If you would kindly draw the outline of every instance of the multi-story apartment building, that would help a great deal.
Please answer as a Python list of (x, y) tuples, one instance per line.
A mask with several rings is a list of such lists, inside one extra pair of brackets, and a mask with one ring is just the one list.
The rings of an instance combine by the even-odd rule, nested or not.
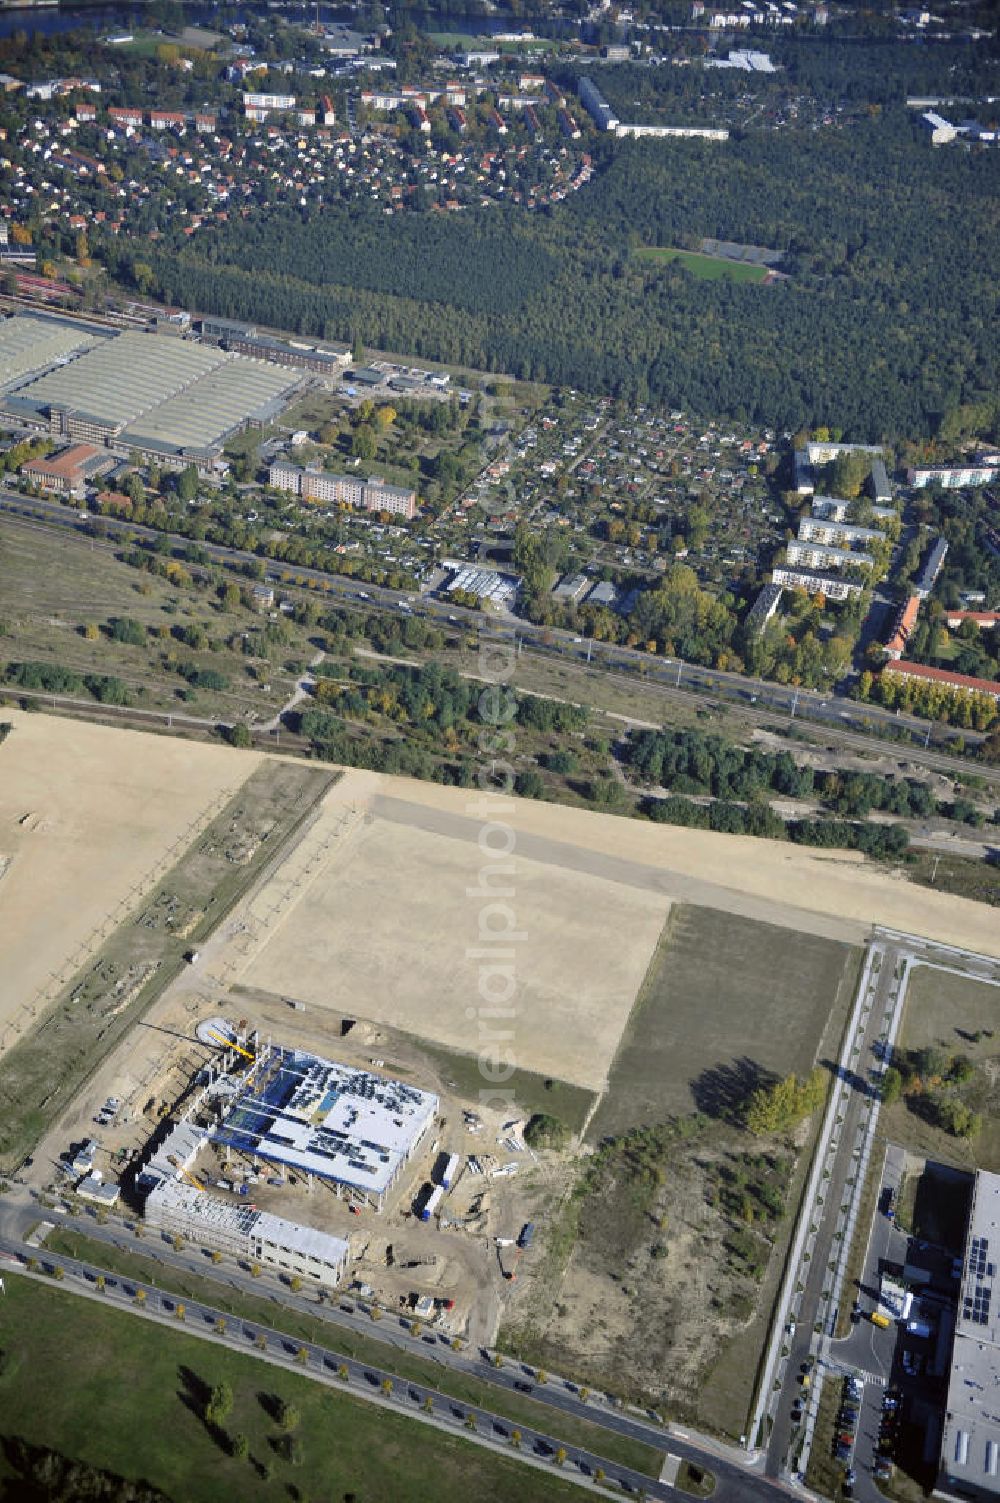
[(378, 477), (349, 476), (317, 470), (299, 468), (285, 461), (278, 461), (270, 466), (269, 483), (273, 488), (291, 492), (307, 500), (347, 505), (372, 512), (383, 511), (409, 519), (416, 515), (416, 493), (412, 489), (390, 486)]
[(868, 554), (815, 542), (792, 541), (787, 543), (786, 552), (787, 562), (791, 565), (801, 565), (822, 570), (833, 568), (839, 569), (847, 567), (874, 568), (874, 558)]
[(862, 594), (862, 585), (836, 574), (830, 574), (799, 567), (779, 566), (772, 569), (772, 582), (788, 589), (801, 589), (812, 595), (820, 594), (828, 599), (840, 601)]

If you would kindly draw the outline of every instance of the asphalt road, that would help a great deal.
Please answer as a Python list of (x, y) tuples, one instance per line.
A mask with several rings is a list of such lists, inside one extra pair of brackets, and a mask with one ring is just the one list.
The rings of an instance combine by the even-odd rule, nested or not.
[[(512, 1428), (521, 1429), (523, 1453), (551, 1460), (560, 1447), (567, 1452), (567, 1465), (592, 1478), (598, 1467), (626, 1493), (644, 1491), (648, 1498), (669, 1499), (675, 1490), (632, 1469), (559, 1439), (557, 1418), (561, 1412), (645, 1442), (712, 1471), (718, 1482), (713, 1496), (725, 1503), (776, 1498), (783, 1490), (746, 1466), (683, 1442), (663, 1428), (609, 1407), (599, 1396), (585, 1402), (567, 1385), (551, 1380), (544, 1385), (532, 1384), (532, 1397), (553, 1411), (553, 1429), (544, 1431), (513, 1422), (483, 1406), (457, 1401), (428, 1384), (405, 1379), (392, 1370), (392, 1348), (405, 1349), (501, 1388), (514, 1389), (530, 1370), (509, 1362), (497, 1370), (480, 1356), (454, 1352), (442, 1339), (428, 1332), (421, 1338), (385, 1330), (394, 1318), (387, 1313), (376, 1332), (370, 1319), (349, 1296), (339, 1295), (323, 1306), (263, 1287), (265, 1281), (234, 1275), (231, 1264), (223, 1277), (215, 1266), (174, 1252), (170, 1245), (147, 1238), (134, 1251), (164, 1263), (164, 1276), (156, 1283), (123, 1276), (94, 1263), (26, 1246), (24, 1236), (45, 1214), (15, 1191), (13, 1203), (5, 1203), (0, 1218), (0, 1253), (22, 1264), (32, 1255), (46, 1271), (57, 1265), (64, 1269), (64, 1290), (95, 1289), (98, 1276), (104, 1276), (106, 1297), (134, 1308), (136, 1290), (143, 1289), (147, 1314), (176, 1315), (177, 1303), (183, 1303), (185, 1329), (217, 1340), (222, 1320), (228, 1341), (256, 1355), (261, 1335), (268, 1353), (283, 1354), (308, 1375), (336, 1375), (342, 1365), (348, 1368), (349, 1385), (359, 1392), (383, 1395), (386, 1379), (401, 1407), (423, 1412), (429, 1397), (433, 1413), (463, 1430), (472, 1413), (478, 1434), (509, 1442)], [(260, 1298), (268, 1294), (275, 1304), (274, 1324), (245, 1320), (203, 1301), (169, 1293), (171, 1265)], [(331, 1345), (306, 1342), (281, 1330), (279, 1313), (284, 1305), (331, 1322)], [(378, 1366), (342, 1355), (335, 1349), (337, 1326), (385, 1344), (386, 1362)], [(56, 1222), (129, 1251), (125, 1226), (57, 1216)]]
[(917, 961), (964, 970), (968, 975), (1000, 981), (1000, 963), (987, 957), (974, 957), (933, 942), (876, 930), (874, 941), (884, 953), (877, 975), (872, 975), (871, 1003), (858, 1031), (854, 1067), (837, 1073), (846, 1098), (838, 1108), (837, 1147), (829, 1178), (821, 1181), (822, 1202), (803, 1207), (817, 1229), (809, 1248), (810, 1260), (799, 1276), (803, 1291), (793, 1300), (794, 1332), (787, 1338), (788, 1355), (779, 1373), (781, 1384), (767, 1451), (766, 1471), (769, 1476), (790, 1476), (801, 1427), (791, 1413), (797, 1399), (805, 1397), (802, 1386), (803, 1366), (820, 1360), (828, 1382), (840, 1381), (838, 1374), (848, 1370), (865, 1381), (864, 1396), (854, 1463), (857, 1474), (855, 1497), (862, 1503), (877, 1503), (882, 1496), (872, 1476), (884, 1388), (893, 1373), (901, 1333), (895, 1324), (882, 1331), (865, 1318), (877, 1305), (880, 1271), (885, 1262), (906, 1262), (906, 1240), (876, 1208), (869, 1227), (857, 1222), (853, 1235), (865, 1238), (866, 1254), (859, 1285), (843, 1283), (839, 1300), (845, 1305), (859, 1301), (861, 1317), (844, 1339), (833, 1339), (841, 1306), (830, 1309), (824, 1292), (833, 1282), (831, 1264), (850, 1248), (836, 1241), (845, 1204), (861, 1205), (866, 1177), (883, 1174), (882, 1161), (870, 1161), (866, 1175), (858, 1171), (869, 1106), (878, 1100), (876, 1078), (885, 1055), (882, 1041), (901, 962), (906, 954)]
[(834, 1241), (849, 1183), (857, 1168), (859, 1136), (863, 1133), (866, 1110), (875, 1090), (868, 1073), (876, 1063), (875, 1045), (884, 1028), (899, 953), (897, 948), (885, 943), (885, 952), (876, 977), (873, 973), (874, 990), (871, 1005), (858, 1030), (858, 1071), (837, 1072), (840, 1082), (847, 1087), (846, 1103), (838, 1111), (837, 1148), (830, 1177), (822, 1181), (823, 1204), (803, 1211), (816, 1219), (818, 1229), (809, 1247), (809, 1262), (800, 1279), (804, 1289), (794, 1305), (795, 1332), (788, 1340), (788, 1356), (780, 1375), (782, 1386), (768, 1447), (767, 1472), (777, 1477), (790, 1469), (790, 1460), (800, 1423), (791, 1414), (797, 1399), (806, 1397), (802, 1387), (803, 1366), (815, 1359), (819, 1345), (814, 1328), (822, 1322), (825, 1336), (832, 1336), (838, 1313), (835, 1309), (829, 1319), (822, 1319), (823, 1293), (831, 1279), (830, 1263), (837, 1249)]

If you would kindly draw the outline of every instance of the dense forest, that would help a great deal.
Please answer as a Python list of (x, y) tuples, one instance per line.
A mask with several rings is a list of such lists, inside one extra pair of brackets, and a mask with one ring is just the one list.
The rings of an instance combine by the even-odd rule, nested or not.
[[(756, 131), (723, 144), (684, 140), (599, 143), (594, 182), (563, 204), (535, 214), (495, 207), (444, 219), (432, 214), (385, 215), (374, 208), (330, 206), (313, 219), (286, 205), (202, 231), (185, 244), (105, 242), (100, 251), (125, 284), (152, 285), (166, 301), (307, 333), (344, 339), (642, 401), (649, 398), (792, 429), (830, 423), (857, 440), (934, 434), (959, 406), (983, 401), (1000, 383), (1000, 347), (995, 337), (1000, 287), (992, 271), (1000, 206), (1000, 152), (933, 149), (899, 106), (876, 111), (847, 130)], [(674, 263), (654, 265), (633, 256), (638, 245), (690, 245), (704, 235), (783, 249), (791, 276), (770, 286), (699, 280)]]
[[(591, 77), (621, 119), (653, 123), (660, 120), (676, 124), (696, 121), (722, 124), (765, 113), (773, 118), (792, 108), (799, 119), (809, 112), (843, 111), (904, 105), (907, 96), (932, 96), (945, 92), (973, 97), (995, 96), (1000, 88), (1000, 62), (995, 53), (969, 40), (929, 44), (913, 39), (838, 38), (775, 35), (760, 43), (775, 62), (775, 72), (747, 74), (741, 70), (704, 70), (697, 66), (638, 63), (577, 67), (566, 65), (556, 71), (564, 88), (575, 89), (579, 76)], [(689, 54), (691, 39), (681, 34), (670, 39), (679, 53)]]

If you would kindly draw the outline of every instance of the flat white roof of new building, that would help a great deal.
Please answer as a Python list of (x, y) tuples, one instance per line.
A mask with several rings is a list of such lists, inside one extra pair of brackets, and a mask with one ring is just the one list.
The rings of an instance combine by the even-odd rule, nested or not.
[(213, 1231), (224, 1236), (256, 1238), (280, 1248), (286, 1248), (305, 1257), (316, 1259), (333, 1267), (342, 1265), (349, 1257), (349, 1243), (345, 1240), (272, 1214), (229, 1202), (173, 1180), (166, 1180), (156, 1186), (148, 1198), (147, 1206), (154, 1214), (174, 1212), (203, 1225), (208, 1235)]
[(216, 1136), (231, 1140), (247, 1151), (378, 1196), (383, 1193), (437, 1114), (439, 1101), (435, 1094), (301, 1051), (274, 1049), (260, 1056)]
[(0, 388), (10, 387), (45, 369), (54, 362), (102, 342), (99, 336), (85, 329), (75, 327), (64, 321), (18, 315), (0, 320)]
[(976, 1174), (966, 1245), (958, 1307), (941, 1456), (942, 1470), (953, 1483), (1000, 1495), (1000, 1268), (1000, 1176), (982, 1171)]

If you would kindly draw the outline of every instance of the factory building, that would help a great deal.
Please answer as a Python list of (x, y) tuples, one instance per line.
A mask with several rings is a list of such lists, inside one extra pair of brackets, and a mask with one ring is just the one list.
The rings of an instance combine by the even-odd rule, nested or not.
[[(191, 462), (207, 473), (220, 458), (224, 441), (233, 433), (275, 420), (302, 378), (262, 361), (242, 358), (180, 338), (128, 331), (95, 339), (82, 329), (56, 339), (65, 322), (52, 320), (54, 331), (41, 319), (0, 323), (0, 413), (59, 439), (74, 439), (125, 455), (135, 452), (177, 469)], [(46, 364), (39, 373), (36, 362), (44, 355)]]

